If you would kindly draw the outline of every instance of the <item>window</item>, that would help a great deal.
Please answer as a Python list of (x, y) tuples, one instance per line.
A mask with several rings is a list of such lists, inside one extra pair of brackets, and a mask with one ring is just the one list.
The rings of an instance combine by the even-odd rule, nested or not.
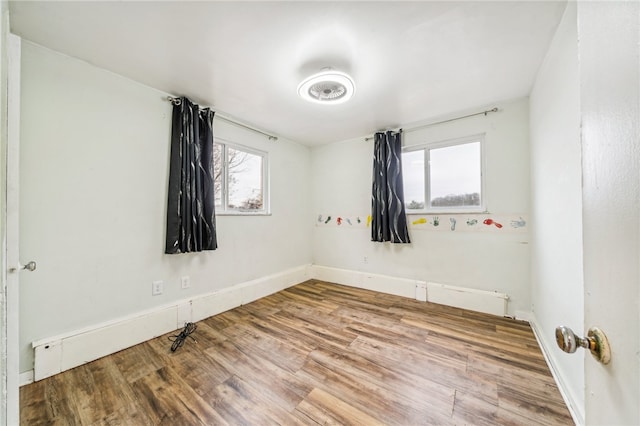
[(216, 138), (214, 145), (214, 170), (216, 213), (223, 214), (268, 214), (268, 197), (267, 184), (268, 180), (267, 153), (255, 150), (225, 141)]
[(443, 212), (475, 212), (484, 210), (483, 189), (483, 165), (482, 146), (485, 138), (481, 135), (473, 137), (438, 143), (405, 148), (402, 155), (402, 159), (405, 206), (408, 213)]

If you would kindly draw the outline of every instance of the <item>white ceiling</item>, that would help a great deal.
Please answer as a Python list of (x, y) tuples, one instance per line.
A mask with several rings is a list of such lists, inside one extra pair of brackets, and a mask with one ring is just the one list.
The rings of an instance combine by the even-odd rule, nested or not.
[[(528, 95), (566, 3), (559, 1), (379, 2), (275, 2), (93, 1), (15, 1), (10, 3), (11, 31), (23, 38), (83, 60), (171, 94), (188, 96), (202, 105), (212, 106), (227, 116), (308, 145), (315, 145), (369, 135), (378, 129), (393, 128), (494, 102)], [(357, 88), (354, 98), (345, 105), (328, 106), (305, 102), (297, 96), (296, 87), (303, 78), (328, 66), (347, 72), (354, 78)]]

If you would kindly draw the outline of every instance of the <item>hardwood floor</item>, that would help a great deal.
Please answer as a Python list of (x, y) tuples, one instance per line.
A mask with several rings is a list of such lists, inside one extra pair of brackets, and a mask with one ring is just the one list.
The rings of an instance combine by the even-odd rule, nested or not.
[(168, 334), (20, 389), (21, 424), (99, 425), (302, 424), (485, 425), (504, 424), (545, 425), (574, 424), (547, 367), (528, 323), (317, 281), (309, 281), (249, 304), (199, 322), (194, 336), (198, 343), (188, 339), (183, 347), (171, 353)]

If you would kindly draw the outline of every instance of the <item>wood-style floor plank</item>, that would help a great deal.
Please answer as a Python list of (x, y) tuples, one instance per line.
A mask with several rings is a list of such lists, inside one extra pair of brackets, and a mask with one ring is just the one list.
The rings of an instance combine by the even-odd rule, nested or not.
[(21, 423), (25, 425), (335, 425), (503, 425), (557, 425), (574, 424), (548, 369), (528, 323), (320, 281), (311, 280), (252, 303), (199, 322), (196, 331), (177, 352), (171, 352), (168, 334), (20, 389)]

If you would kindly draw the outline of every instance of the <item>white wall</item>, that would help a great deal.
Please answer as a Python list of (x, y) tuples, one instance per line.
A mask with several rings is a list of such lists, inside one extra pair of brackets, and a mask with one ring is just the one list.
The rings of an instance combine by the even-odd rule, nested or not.
[[(483, 290), (503, 292), (510, 296), (509, 314), (514, 315), (519, 311), (530, 312), (530, 307), (528, 230), (516, 232), (506, 222), (501, 230), (480, 227), (478, 232), (449, 232), (448, 215), (439, 215), (443, 219), (442, 228), (410, 226), (411, 245), (370, 242), (370, 228), (363, 226), (321, 226), (317, 219), (321, 214), (324, 222), (329, 214), (334, 222), (338, 216), (365, 220), (370, 210), (373, 142), (364, 142), (363, 137), (314, 148), (312, 152), (312, 209), (317, 221), (313, 236), (314, 263), (323, 266), (454, 285)], [(529, 210), (529, 156), (528, 98), (496, 103), (501, 111), (487, 116), (479, 116), (405, 133), (404, 137), (405, 145), (433, 142), (477, 134), (486, 133), (486, 191), (488, 214), (482, 217), (527, 217)], [(463, 225), (467, 215), (457, 215), (458, 223)], [(411, 215), (410, 222), (420, 217)]]
[[(39, 265), (37, 271), (21, 277), (20, 332), (21, 372), (33, 368), (31, 342), (124, 316), (310, 263), (311, 249), (309, 178), (310, 153), (308, 148), (287, 140), (269, 141), (264, 137), (216, 120), (215, 136), (269, 152), (271, 175), (271, 216), (249, 217), (218, 216), (217, 220), (219, 250), (198, 254), (164, 255), (164, 246), (171, 115), (171, 105), (164, 100), (165, 94), (64, 55), (24, 42), (22, 55), (21, 192), (21, 253), (23, 259), (35, 259)], [(164, 295), (151, 297), (151, 283), (155, 280), (164, 280)], [(183, 274), (191, 277), (191, 289), (180, 290), (180, 278)]]
[(582, 199), (582, 175), (580, 129), (580, 98), (579, 89), (577, 24), (575, 3), (569, 3), (543, 64), (539, 71), (530, 97), (532, 226), (531, 237), (532, 301), (534, 317), (533, 321), (564, 391), (579, 423), (584, 420), (584, 359), (581, 355), (569, 356), (558, 348), (555, 342), (554, 331), (558, 325), (570, 326), (577, 333), (582, 333), (583, 316)]

